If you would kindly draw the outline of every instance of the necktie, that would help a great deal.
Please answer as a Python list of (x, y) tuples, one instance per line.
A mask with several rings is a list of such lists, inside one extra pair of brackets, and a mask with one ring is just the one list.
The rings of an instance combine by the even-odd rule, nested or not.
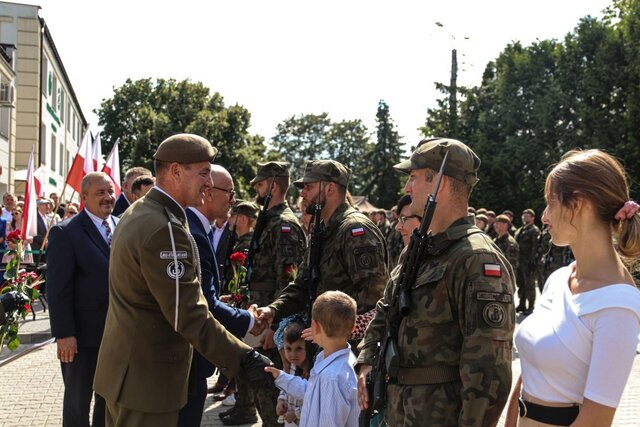
[(207, 235), (211, 245), (212, 249), (214, 249), (215, 251), (214, 242), (214, 234), (213, 229), (210, 229)]
[(105, 238), (107, 242), (108, 245), (111, 246), (112, 240), (112, 231), (110, 226), (107, 220), (103, 220), (102, 224), (105, 229), (106, 235), (105, 233)]
[(215, 266), (215, 281), (217, 286), (215, 287), (217, 288), (219, 287), (220, 279), (220, 274), (218, 262), (214, 246), (214, 234), (213, 229), (210, 229), (207, 235), (211, 245), (212, 251), (214, 256), (213, 257), (213, 263)]

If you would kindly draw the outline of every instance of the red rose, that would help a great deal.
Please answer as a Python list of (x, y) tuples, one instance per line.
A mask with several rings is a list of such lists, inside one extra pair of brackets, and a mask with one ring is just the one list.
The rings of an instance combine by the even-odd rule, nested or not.
[(230, 260), (233, 262), (235, 262), (243, 266), (246, 259), (246, 255), (244, 253), (240, 252), (235, 252), (230, 255)]
[(30, 304), (26, 304), (22, 307), (28, 312), (32, 311), (31, 310), (31, 306)]
[(7, 240), (8, 241), (15, 244), (16, 243), (22, 239), (20, 230), (14, 230), (8, 234), (6, 238)]

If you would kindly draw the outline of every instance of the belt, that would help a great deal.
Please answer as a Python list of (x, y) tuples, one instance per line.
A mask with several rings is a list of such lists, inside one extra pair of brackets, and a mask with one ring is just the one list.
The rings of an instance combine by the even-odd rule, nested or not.
[(519, 406), (519, 415), (523, 418), (529, 418), (537, 422), (561, 426), (568, 426), (572, 424), (578, 416), (579, 410), (579, 406), (577, 405), (566, 407), (552, 407), (541, 405), (527, 401), (520, 398), (518, 402)]
[(437, 366), (414, 368), (399, 367), (398, 372), (398, 378), (397, 383), (400, 385), (426, 385), (444, 383), (455, 381), (460, 379), (459, 366), (443, 365), (435, 365)]
[(276, 283), (272, 282), (255, 282), (249, 284), (250, 291), (275, 291), (277, 287)]

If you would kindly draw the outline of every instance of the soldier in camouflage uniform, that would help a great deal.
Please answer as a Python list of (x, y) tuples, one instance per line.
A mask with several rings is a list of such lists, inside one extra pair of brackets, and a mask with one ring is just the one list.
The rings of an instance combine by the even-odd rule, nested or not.
[(536, 277), (536, 266), (537, 264), (536, 253), (537, 240), (541, 230), (534, 224), (535, 216), (535, 212), (531, 209), (525, 209), (522, 214), (522, 218), (523, 226), (516, 231), (515, 238), (519, 246), (519, 260), (517, 274), (517, 280), (519, 303), (516, 308), (516, 312), (522, 311), (526, 314), (530, 314), (533, 311), (536, 297), (536, 289), (535, 285)]
[[(399, 375), (388, 382), (385, 416), (388, 425), (396, 427), (431, 426), (495, 426), (506, 402), (511, 384), (512, 337), (515, 321), (513, 301), (514, 285), (513, 272), (507, 260), (487, 235), (473, 225), (473, 215), (467, 216), (467, 201), (472, 188), (477, 182), (477, 172), (480, 161), (470, 148), (456, 140), (438, 138), (422, 141), (409, 159), (395, 166), (399, 170), (410, 175), (404, 190), (412, 196), (411, 212), (421, 216), (427, 196), (434, 191), (438, 172), (445, 152), (449, 153), (443, 179), (437, 197), (438, 205), (431, 223), (432, 245), (418, 269), (417, 280), (411, 290), (409, 314), (401, 320), (398, 331)], [(359, 376), (359, 399), (362, 408), (369, 404), (364, 379), (378, 358), (378, 345), (386, 336), (387, 313), (384, 303), (397, 308), (397, 282), (401, 267), (394, 271), (385, 291), (384, 298), (378, 302), (376, 316), (367, 330), (358, 360)], [(407, 256), (404, 251), (400, 262)]]
[[(290, 280), (290, 273), (302, 260), (306, 245), (306, 238), (304, 232), (292, 210), (288, 206), (285, 197), (290, 184), (289, 171), (289, 164), (285, 162), (258, 163), (257, 175), (250, 183), (255, 189), (257, 203), (263, 203), (273, 181), (272, 197), (267, 212), (267, 223), (260, 237), (259, 250), (254, 257), (253, 277), (249, 286), (249, 303), (265, 306), (279, 296)], [(254, 422), (255, 416), (254, 401), (265, 427), (278, 427), (276, 409), (279, 391), (275, 388), (271, 390), (259, 389), (251, 390), (252, 394), (244, 392), (246, 385), (239, 381), (235, 409), (221, 418), (225, 425), (235, 425)], [(261, 353), (269, 355), (276, 365), (281, 367), (280, 357), (273, 341), (273, 330), (268, 330), (263, 342), (263, 347), (258, 349)]]
[(239, 201), (231, 208), (229, 223), (236, 227), (237, 239), (234, 248), (234, 252), (241, 252), (246, 254), (248, 252), (253, 234), (253, 230), (261, 207), (250, 201), (237, 200)]
[(547, 279), (550, 275), (552, 273), (559, 268), (569, 264), (572, 259), (570, 247), (561, 247), (554, 245), (551, 241), (551, 237), (545, 224), (542, 229), (538, 241), (538, 249), (537, 253), (541, 255), (538, 257), (537, 270), (538, 287), (541, 293), (542, 292)]
[(494, 223), (494, 229), (496, 230), (497, 236), (494, 240), (494, 242), (500, 249), (511, 265), (514, 272), (517, 272), (519, 256), (519, 248), (517, 243), (513, 237), (508, 233), (511, 226), (511, 222), (508, 216), (504, 215), (499, 215)]
[(397, 265), (399, 257), (401, 252), (404, 247), (402, 236), (396, 229), (398, 222), (398, 218), (400, 214), (400, 211), (396, 205), (392, 209), (392, 221), (390, 226), (390, 230), (386, 237), (386, 241), (389, 255), (389, 272)]
[[(346, 203), (346, 192), (351, 171), (341, 163), (331, 160), (314, 160), (307, 163), (303, 177), (293, 183), (302, 190), (303, 205), (312, 210), (318, 199), (323, 206), (321, 219), (326, 224), (322, 234), (322, 257), (320, 263), (320, 279), (317, 291), (317, 296), (328, 290), (341, 290), (357, 301), (357, 313), (361, 316), (372, 310), (382, 295), (388, 277), (387, 268), (388, 257), (385, 239), (376, 225), (362, 213)], [(295, 281), (288, 286), (277, 299), (268, 306), (259, 309), (263, 319), (277, 321), (285, 317), (305, 310), (308, 303), (308, 250)]]

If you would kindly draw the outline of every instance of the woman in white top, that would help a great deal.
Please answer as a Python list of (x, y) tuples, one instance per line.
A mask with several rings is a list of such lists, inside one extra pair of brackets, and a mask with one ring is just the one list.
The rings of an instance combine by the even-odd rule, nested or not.
[(621, 164), (611, 156), (598, 150), (568, 152), (548, 175), (545, 187), (546, 208), (542, 220), (548, 227), (554, 245), (571, 247), (576, 261), (552, 274), (547, 281), (541, 300), (534, 313), (521, 323), (514, 339), (520, 356), (522, 372), (509, 402), (506, 426), (537, 426), (560, 425), (583, 426), (610, 426), (633, 364), (640, 328), (640, 292), (620, 257), (633, 261), (640, 255), (640, 205), (630, 201), (627, 180)]

